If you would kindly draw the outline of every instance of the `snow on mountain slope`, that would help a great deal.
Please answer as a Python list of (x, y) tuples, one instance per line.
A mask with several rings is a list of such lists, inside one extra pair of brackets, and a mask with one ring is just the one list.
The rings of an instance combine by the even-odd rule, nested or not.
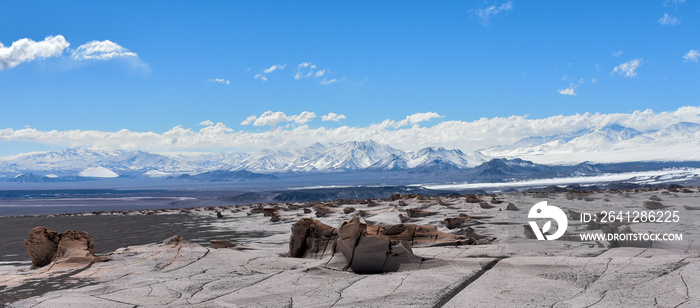
[[(305, 148), (293, 149), (262, 150), (254, 153), (151, 153), (140, 151), (105, 151), (82, 149), (70, 149), (40, 153), (32, 153), (0, 158), (0, 172), (12, 175), (35, 172), (42, 174), (47, 172), (74, 176), (88, 167), (101, 166), (122, 175), (139, 176), (152, 170), (174, 174), (194, 174), (216, 170), (249, 171), (259, 173), (306, 172), (325, 172), (343, 170), (402, 170), (409, 169), (432, 170), (449, 170), (473, 168), (494, 158), (519, 158), (541, 164), (577, 164), (587, 161), (594, 163), (608, 163), (638, 161), (700, 161), (700, 124), (684, 122), (669, 125), (661, 130), (643, 132), (616, 124), (548, 136), (534, 136), (523, 139), (511, 145), (504, 145), (469, 153), (456, 149), (449, 150), (442, 147), (428, 147), (415, 151), (404, 151), (370, 140), (323, 144), (317, 143)], [(596, 171), (582, 169), (573, 173), (588, 174)]]
[(299, 166), (303, 169), (311, 167), (316, 170), (352, 170), (363, 169), (368, 167), (392, 154), (400, 155), (404, 153), (401, 150), (395, 149), (387, 145), (380, 144), (372, 140), (366, 141), (353, 141), (334, 145), (329, 147), (319, 155), (309, 160), (301, 162)]
[(104, 167), (100, 166), (96, 167), (91, 167), (84, 170), (77, 174), (81, 177), (100, 178), (115, 178), (120, 176), (116, 173)]
[(541, 138), (549, 141), (536, 145), (517, 147), (495, 147), (481, 151), (488, 156), (508, 158), (517, 157), (543, 164), (564, 164), (579, 163), (584, 161), (601, 162), (648, 161), (696, 161), (700, 159), (700, 124), (684, 122), (680, 122), (669, 126), (659, 131), (653, 131), (644, 133), (621, 125), (610, 125), (588, 131), (574, 138), (563, 137), (558, 135)]

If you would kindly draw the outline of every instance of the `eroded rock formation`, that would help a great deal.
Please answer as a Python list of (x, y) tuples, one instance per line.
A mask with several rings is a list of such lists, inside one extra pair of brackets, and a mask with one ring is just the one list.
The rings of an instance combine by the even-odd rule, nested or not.
[(25, 240), (25, 248), (31, 259), (33, 268), (37, 268), (45, 266), (52, 262), (63, 263), (89, 264), (97, 260), (96, 253), (96, 249), (91, 235), (86, 232), (82, 231), (69, 230), (62, 233), (58, 233), (44, 227), (36, 227), (29, 231), (29, 238)]
[(421, 262), (422, 258), (412, 254), (412, 247), (448, 246), (467, 245), (476, 244), (475, 239), (438, 231), (435, 226), (424, 226), (413, 224), (378, 225), (363, 224), (358, 216), (349, 221), (345, 222), (337, 229), (324, 224), (315, 219), (303, 218), (293, 225), (290, 240), (288, 256), (292, 257), (321, 258), (332, 255), (336, 252), (341, 252), (347, 263), (347, 268), (351, 269), (356, 273), (376, 273), (397, 271), (402, 263)]

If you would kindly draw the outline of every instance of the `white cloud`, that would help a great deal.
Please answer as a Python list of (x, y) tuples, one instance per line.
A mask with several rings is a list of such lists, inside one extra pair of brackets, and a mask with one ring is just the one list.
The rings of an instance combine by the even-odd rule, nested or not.
[(317, 115), (313, 112), (303, 111), (301, 114), (297, 115), (290, 116), (289, 119), (297, 124), (303, 125), (304, 124), (313, 120), (316, 116)]
[(637, 74), (636, 69), (642, 65), (643, 61), (642, 59), (633, 59), (633, 60), (623, 63), (615, 67), (611, 75), (623, 75), (626, 77), (633, 77), (637, 76)]
[(662, 25), (676, 25), (680, 24), (680, 20), (676, 18), (671, 16), (667, 13), (663, 15), (665, 16), (658, 19), (658, 23)]
[(199, 125), (204, 126), (210, 126), (215, 124), (213, 122), (209, 120), (206, 120), (201, 122), (200, 121)]
[[(306, 78), (319, 78), (327, 74), (331, 71), (327, 69), (318, 69), (317, 65), (309, 62), (304, 62), (297, 65), (297, 68), (295, 72), (294, 79), (299, 80)], [(322, 85), (326, 85), (323, 82)]]
[(62, 35), (58, 35), (54, 36), (48, 36), (42, 41), (36, 42), (27, 38), (20, 39), (12, 43), (10, 47), (6, 47), (0, 42), (0, 70), (10, 69), (24, 62), (32, 61), (38, 58), (43, 59), (59, 56), (63, 53), (64, 49), (68, 48), (70, 44), (66, 40)]
[(269, 126), (273, 129), (279, 122), (286, 122), (290, 120), (285, 113), (279, 111), (275, 112), (270, 111), (266, 111), (252, 123), (255, 126)]
[(484, 8), (477, 9), (477, 8), (470, 10), (470, 12), (478, 17), (485, 26), (490, 24), (490, 18), (504, 11), (509, 11), (513, 9), (512, 1), (508, 1), (499, 5), (492, 5), (488, 7)]
[(92, 41), (82, 45), (72, 51), (73, 58), (77, 60), (108, 60), (116, 58), (130, 58), (128, 57), (138, 58), (137, 54), (109, 40), (105, 40), (103, 41)]
[(302, 125), (308, 123), (316, 117), (316, 114), (313, 112), (304, 111), (298, 115), (294, 115), (288, 116), (283, 112), (279, 111), (275, 112), (271, 111), (267, 111), (258, 117), (253, 115), (245, 119), (241, 124), (242, 125), (267, 126), (274, 128), (280, 123), (285, 122), (294, 122), (295, 124)]
[(666, 6), (677, 6), (684, 3), (686, 1), (684, 0), (665, 0), (663, 5)]
[(332, 112), (331, 112), (326, 115), (324, 115), (321, 117), (322, 121), (332, 121), (339, 122), (339, 121), (347, 118), (345, 115), (341, 114), (340, 115)]
[[(559, 89), (557, 90), (559, 94), (564, 95), (576, 96), (575, 89), (577, 88), (584, 83), (585, 83), (585, 79), (579, 79), (577, 83), (573, 83), (572, 81), (574, 81), (569, 76), (565, 76), (561, 79), (563, 80), (570, 81), (568, 88), (563, 89)], [(594, 84), (596, 80), (597, 82), (597, 79), (595, 79)]]
[(691, 49), (690, 51), (683, 56), (683, 59), (690, 62), (698, 62), (698, 58), (700, 58), (700, 52), (697, 50)]
[(596, 83), (598, 82), (598, 79), (596, 78), (594, 78), (590, 81), (595, 84)]
[[(681, 121), (700, 123), (700, 106), (689, 106), (666, 112), (655, 112), (651, 110), (637, 111), (631, 113), (559, 115), (540, 119), (530, 119), (524, 116), (485, 118), (469, 122), (456, 120), (440, 122), (430, 127), (425, 127), (415, 124), (442, 116), (433, 112), (413, 114), (398, 122), (388, 119), (382, 122), (359, 127), (345, 126), (334, 128), (321, 127), (311, 128), (305, 124), (287, 129), (280, 128), (262, 132), (235, 131), (221, 123), (204, 127), (198, 131), (178, 126), (162, 133), (150, 132), (136, 132), (124, 129), (116, 132), (97, 131), (91, 130), (45, 131), (29, 128), (15, 130), (11, 128), (0, 129), (0, 141), (22, 141), (56, 146), (79, 147), (108, 150), (120, 149), (152, 151), (166, 151), (212, 149), (271, 149), (307, 146), (317, 142), (341, 142), (372, 139), (404, 150), (414, 150), (429, 146), (441, 146), (460, 149), (466, 152), (498, 145), (508, 145), (526, 137), (562, 134), (616, 123), (642, 131), (657, 130)], [(312, 112), (296, 116), (301, 123), (311, 117)], [(265, 116), (270, 125), (275, 113), (271, 111)], [(396, 128), (399, 123), (404, 123), (408, 126)], [(285, 118), (284, 114), (280, 112), (280, 118)]]
[(208, 82), (213, 83), (217, 83), (229, 85), (230, 84), (230, 80), (226, 80), (222, 78), (216, 78), (212, 79), (209, 79)]
[(342, 81), (346, 78), (344, 77), (340, 79), (328, 79), (324, 78), (324, 79), (320, 81), (320, 84), (324, 86), (334, 83)]
[(286, 65), (286, 64), (279, 65), (275, 64), (277, 65), (273, 65), (267, 69), (263, 70), (262, 73), (258, 73), (254, 75), (255, 80), (256, 79), (260, 79), (263, 81), (267, 81), (268, 77), (266, 75), (271, 73), (285, 69)]
[(248, 125), (253, 124), (256, 120), (257, 118), (258, 117), (253, 115), (248, 117), (242, 122), (241, 121), (241, 125)]
[(263, 71), (266, 75), (267, 74), (271, 73), (277, 70), (283, 70), (286, 66), (286, 64), (282, 65), (273, 65), (269, 68)]
[(622, 56), (621, 55), (625, 52), (621, 51), (616, 51), (618, 52), (614, 52), (612, 55), (616, 57)]
[(391, 121), (391, 126), (396, 127), (402, 127), (408, 125), (414, 125), (421, 122), (429, 121), (433, 119), (439, 118), (443, 118), (444, 116), (439, 114), (435, 112), (426, 112), (424, 113), (416, 113), (408, 116), (404, 119), (398, 122)]
[(558, 90), (560, 95), (568, 95), (575, 96), (577, 95), (574, 90), (576, 90), (572, 87), (570, 88), (562, 89)]

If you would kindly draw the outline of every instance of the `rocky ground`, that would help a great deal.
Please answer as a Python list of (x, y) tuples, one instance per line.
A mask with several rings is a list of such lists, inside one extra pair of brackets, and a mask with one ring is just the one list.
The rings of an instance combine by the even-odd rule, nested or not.
[[(102, 306), (107, 307), (165, 306), (286, 307), (300, 306), (319, 307), (343, 306), (362, 307), (402, 306), (433, 307), (503, 307), (611, 307), (696, 307), (700, 306), (700, 209), (700, 194), (697, 188), (683, 189), (672, 188), (651, 190), (612, 190), (593, 192), (558, 192), (428, 197), (417, 195), (403, 195), (381, 200), (340, 200), (332, 202), (283, 203), (164, 211), (85, 214), (74, 216), (82, 220), (130, 217), (172, 218), (181, 217), (196, 221), (198, 230), (206, 229), (209, 233), (188, 233), (186, 225), (177, 225), (183, 234), (191, 234), (192, 238), (175, 237), (154, 239), (150, 244), (120, 248), (108, 253), (100, 253), (101, 238), (95, 237), (96, 257), (67, 258), (71, 253), (53, 256), (50, 264), (33, 270), (28, 263), (0, 265), (0, 303), (14, 307)], [(528, 210), (541, 200), (560, 207), (570, 216), (568, 231), (562, 238), (552, 241), (537, 241), (528, 227)], [(597, 214), (601, 211), (647, 211), (651, 210), (678, 211), (678, 222), (618, 224), (582, 223), (579, 213)], [(631, 242), (581, 241), (578, 233), (627, 232), (680, 233), (684, 240), (676, 242)], [(132, 225), (134, 234), (144, 234)]]

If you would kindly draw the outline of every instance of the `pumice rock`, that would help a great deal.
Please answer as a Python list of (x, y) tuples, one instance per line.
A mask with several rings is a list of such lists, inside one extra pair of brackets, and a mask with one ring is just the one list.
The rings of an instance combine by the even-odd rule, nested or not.
[(357, 274), (369, 274), (398, 271), (401, 265), (407, 263), (418, 263), (423, 261), (423, 258), (416, 256), (412, 253), (410, 242), (397, 240), (391, 240), (379, 237), (371, 236), (367, 229), (367, 224), (362, 224), (357, 216), (349, 222), (345, 222), (338, 228), (338, 249), (343, 255), (348, 263), (347, 267)]
[(89, 233), (82, 231), (69, 230), (62, 233), (58, 233), (43, 227), (36, 227), (29, 231), (29, 238), (25, 240), (25, 248), (31, 259), (33, 268), (37, 268), (45, 266), (52, 262), (66, 264), (73, 264), (86, 265), (99, 260), (95, 255), (96, 249), (92, 238)]
[(495, 207), (483, 201), (480, 201), (479, 204), (482, 209), (490, 209)]
[(51, 263), (56, 254), (56, 252), (60, 238), (59, 234), (56, 232), (43, 227), (36, 227), (29, 231), (29, 238), (24, 240), (26, 250), (29, 255), (32, 262), (32, 267), (35, 268), (42, 267)]
[(324, 224), (318, 220), (309, 218), (302, 218), (291, 227), (292, 233), (290, 237), (289, 250), (288, 256), (300, 258), (307, 257), (316, 258), (320, 259), (327, 254), (331, 254), (334, 250), (334, 244), (337, 237), (336, 229)]
[(481, 200), (478, 196), (470, 194), (471, 195), (467, 195), (466, 202), (469, 203), (479, 203)]
[(406, 210), (408, 217), (424, 217), (434, 215), (438, 213), (436, 212), (423, 210), (418, 208), (409, 208), (411, 209), (406, 209)]
[(661, 209), (665, 207), (661, 202), (655, 201), (644, 201), (643, 204), (644, 207), (648, 209)]
[(61, 239), (57, 247), (56, 262), (87, 264), (91, 263), (97, 260), (96, 255), (96, 249), (92, 238), (89, 233), (82, 231), (69, 230), (61, 234)]

